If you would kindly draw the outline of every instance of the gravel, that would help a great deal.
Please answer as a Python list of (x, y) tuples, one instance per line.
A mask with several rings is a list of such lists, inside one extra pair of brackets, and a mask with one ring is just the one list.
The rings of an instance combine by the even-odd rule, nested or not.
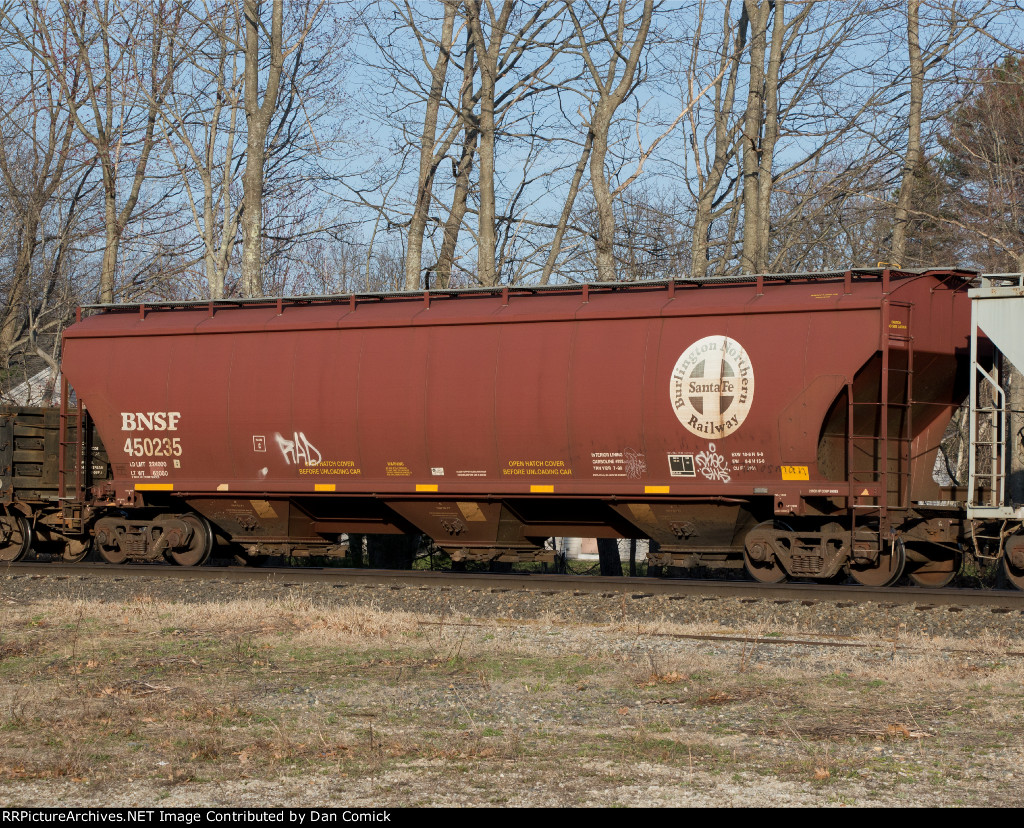
[(113, 602), (144, 595), (153, 599), (187, 603), (219, 603), (241, 599), (276, 599), (290, 595), (336, 604), (372, 606), (385, 611), (396, 610), (450, 618), (532, 620), (555, 617), (569, 624), (646, 623), (658, 621), (719, 627), (724, 634), (736, 629), (769, 629), (828, 636), (874, 636), (888, 641), (902, 635), (963, 639), (970, 640), (983, 635), (1018, 639), (1024, 636), (1024, 611), (978, 607), (936, 606), (927, 603), (927, 592), (917, 604), (897, 604), (893, 602), (814, 601), (611, 593), (588, 594), (458, 587), (317, 584), (257, 581), (239, 582), (218, 579), (192, 581), (157, 577), (55, 576), (8, 574), (0, 576), (0, 602), (21, 603), (51, 598), (75, 598)]

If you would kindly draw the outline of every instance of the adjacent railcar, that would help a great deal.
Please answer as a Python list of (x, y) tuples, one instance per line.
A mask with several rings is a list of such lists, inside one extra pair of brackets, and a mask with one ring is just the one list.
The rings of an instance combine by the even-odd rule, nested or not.
[(329, 554), (343, 533), (424, 533), (455, 554), (520, 559), (538, 555), (549, 535), (650, 538), (660, 546), (653, 563), (687, 567), (744, 565), (758, 581), (852, 576), (863, 584), (891, 584), (908, 566), (920, 584), (948, 582), (959, 563), (963, 494), (932, 475), (943, 434), (969, 387), (970, 271), (870, 269), (695, 283), (685, 281), (99, 307), (65, 332), (63, 370), (93, 420), (109, 455), (113, 479), (88, 488), (97, 546), (109, 561), (171, 556), (180, 563), (201, 563), (217, 537), (253, 554)]
[(87, 556), (92, 542), (91, 524), (95, 512), (75, 483), (86, 477), (102, 491), (110, 477), (109, 463), (94, 426), (79, 408), (69, 411), (52, 407), (1, 405), (0, 410), (0, 562), (12, 562), (25, 557), (33, 547), (69, 562), (79, 562)]

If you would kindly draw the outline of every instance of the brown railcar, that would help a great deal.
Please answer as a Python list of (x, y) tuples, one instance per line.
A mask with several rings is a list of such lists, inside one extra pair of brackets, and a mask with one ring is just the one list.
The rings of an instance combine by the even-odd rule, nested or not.
[(109, 464), (93, 424), (76, 410), (70, 414), (55, 407), (2, 405), (0, 409), (0, 561), (13, 561), (25, 556), (34, 543), (39, 548), (55, 552), (68, 561), (79, 561), (86, 556), (91, 540), (90, 528), (94, 514), (86, 491), (95, 484), (101, 491), (110, 478)]
[(944, 431), (969, 388), (970, 271), (869, 269), (692, 283), (685, 281), (99, 307), (65, 333), (63, 368), (109, 451), (113, 481), (89, 490), (90, 528), (108, 560), (170, 556), (185, 564), (204, 561), (215, 535), (253, 554), (330, 552), (344, 533), (421, 533), (459, 554), (530, 556), (552, 535), (648, 538), (659, 545), (652, 562), (680, 566), (744, 566), (760, 581), (800, 577), (827, 580), (849, 572), (863, 584), (890, 584), (908, 565), (920, 583), (944, 583), (956, 570), (963, 531), (962, 491), (932, 475)]

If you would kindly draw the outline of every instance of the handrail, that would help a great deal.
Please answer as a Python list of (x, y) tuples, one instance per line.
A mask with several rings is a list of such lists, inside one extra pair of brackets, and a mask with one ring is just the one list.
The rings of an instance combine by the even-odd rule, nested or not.
[(976, 271), (956, 268), (942, 269), (893, 269), (872, 267), (829, 271), (713, 276), (696, 279), (686, 276), (663, 280), (557, 284), (553, 285), (503, 285), (449, 289), (435, 289), (408, 291), (359, 292), (306, 296), (294, 296), (156, 301), (104, 304), (84, 304), (79, 309), (104, 312), (145, 311), (186, 308), (205, 309), (252, 307), (276, 307), (342, 303), (346, 301), (424, 301), (424, 297), (451, 298), (500, 295), (504, 296), (577, 293), (584, 294), (668, 290), (671, 294), (677, 287), (688, 288), (740, 285), (748, 284), (757, 286), (759, 294), (767, 285), (800, 282), (843, 282), (847, 280), (886, 282), (889, 278), (905, 279), (929, 274), (945, 274), (973, 281), (978, 275)]

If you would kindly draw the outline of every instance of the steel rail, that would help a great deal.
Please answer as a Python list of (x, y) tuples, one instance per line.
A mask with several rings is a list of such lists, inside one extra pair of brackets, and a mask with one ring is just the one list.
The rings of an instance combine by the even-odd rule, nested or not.
[(319, 568), (311, 567), (257, 568), (210, 566), (191, 568), (158, 563), (120, 565), (93, 563), (62, 564), (56, 563), (19, 562), (0, 566), (0, 577), (87, 577), (134, 578), (143, 577), (198, 581), (268, 582), (284, 585), (328, 583), (332, 585), (445, 588), (460, 587), (483, 591), (529, 591), (640, 599), (656, 596), (697, 596), (798, 601), (811, 605), (819, 602), (884, 603), (892, 605), (914, 605), (921, 610), (941, 606), (986, 607), (996, 611), (1024, 611), (1024, 591), (907, 587), (872, 588), (859, 585), (828, 585), (794, 582), (764, 584), (751, 581), (732, 581), (635, 577), (579, 576), (525, 573), (455, 573), (418, 570), (380, 570), (364, 568)]

